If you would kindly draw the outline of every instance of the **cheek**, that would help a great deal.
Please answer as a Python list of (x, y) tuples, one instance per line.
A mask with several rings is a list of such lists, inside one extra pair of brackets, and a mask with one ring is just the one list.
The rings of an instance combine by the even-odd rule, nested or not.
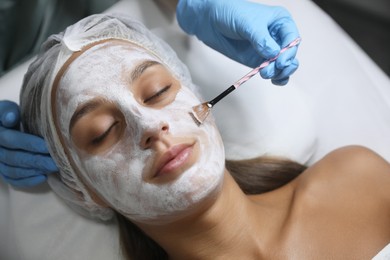
[(125, 159), (123, 155), (119, 154), (113, 154), (110, 156), (92, 156), (88, 158), (82, 159), (83, 165), (84, 170), (85, 168), (85, 173), (90, 184), (98, 190), (102, 190), (102, 188), (110, 186), (113, 187), (117, 187), (118, 179), (118, 174), (124, 163)]
[(192, 107), (200, 104), (201, 102), (198, 97), (196, 97), (194, 93), (190, 91), (187, 87), (182, 86), (178, 93), (177, 92), (176, 98), (174, 102), (177, 106), (179, 106), (183, 108), (186, 108), (188, 112), (191, 111)]
[(175, 101), (172, 105), (167, 107), (167, 110), (171, 110), (165, 114), (170, 114), (172, 121), (176, 123), (176, 128), (180, 131), (185, 131), (188, 133), (195, 133), (200, 136), (202, 136), (202, 140), (209, 140), (208, 144), (209, 143), (215, 143), (219, 145), (217, 146), (222, 146), (222, 142), (220, 137), (219, 132), (211, 115), (208, 118), (200, 127), (190, 114), (192, 111), (192, 107), (200, 104), (201, 101), (192, 93), (189, 89), (182, 87), (182, 90), (178, 94)]
[(193, 119), (190, 113), (192, 111), (192, 107), (198, 105), (200, 102), (198, 98), (190, 91), (185, 87), (181, 87), (180, 91), (178, 92), (174, 101), (169, 105), (161, 109), (157, 116), (158, 118), (166, 120), (170, 125), (170, 129), (173, 134), (179, 130), (189, 132), (195, 131), (197, 132), (199, 128), (195, 121)]
[(136, 200), (143, 182), (142, 174), (146, 165), (145, 162), (149, 152), (128, 152), (126, 145), (117, 145), (114, 150), (104, 155), (90, 157), (83, 160), (83, 167), (89, 183), (103, 198), (115, 208), (117, 208), (123, 204), (128, 204), (130, 205), (134, 203), (132, 200)]

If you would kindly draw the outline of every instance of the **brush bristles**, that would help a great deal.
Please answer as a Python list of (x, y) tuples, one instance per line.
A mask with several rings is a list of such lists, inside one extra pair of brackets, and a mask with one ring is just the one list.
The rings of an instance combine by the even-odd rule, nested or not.
[(193, 107), (192, 110), (191, 114), (196, 121), (197, 121), (199, 125), (202, 124), (209, 114), (211, 108), (208, 104), (207, 102)]

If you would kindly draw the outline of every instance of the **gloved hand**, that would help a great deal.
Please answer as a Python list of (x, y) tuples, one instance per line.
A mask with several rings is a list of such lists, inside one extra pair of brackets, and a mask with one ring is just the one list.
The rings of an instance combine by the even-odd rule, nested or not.
[(57, 167), (50, 156), (45, 143), (43, 139), (36, 136), (20, 132), (18, 129), (20, 122), (20, 115), (17, 103), (9, 101), (0, 101), (0, 175), (4, 181), (12, 185), (20, 187), (25, 187), (34, 186), (43, 182), (47, 179), (46, 173), (47, 174), (58, 171)]
[[(294, 40), (299, 36), (298, 30), (291, 16), (287, 10), (281, 7), (264, 5), (244, 0), (180, 0), (176, 10), (178, 23), (186, 33), (196, 35), (199, 39), (209, 46), (227, 56), (241, 63), (253, 68), (259, 66), (264, 60), (272, 58), (278, 54), (280, 50)], [(279, 85), (283, 85), (287, 84), (290, 75), (297, 69), (299, 64), (295, 56), (297, 51), (297, 47), (293, 47), (279, 56), (277, 60), (260, 71), (260, 75), (264, 78), (271, 79), (274, 84)]]

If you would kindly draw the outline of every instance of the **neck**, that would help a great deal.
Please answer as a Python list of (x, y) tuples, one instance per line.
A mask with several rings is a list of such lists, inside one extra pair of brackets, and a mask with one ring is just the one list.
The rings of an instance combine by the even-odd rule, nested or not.
[(261, 222), (259, 225), (258, 211), (256, 205), (241, 190), (228, 172), (226, 172), (222, 190), (216, 198), (202, 209), (195, 214), (170, 224), (159, 226), (155, 226), (140, 224), (139, 226), (154, 240), (167, 251), (171, 259), (215, 259), (219, 257), (228, 257), (231, 259), (242, 259), (245, 254), (249, 258), (258, 259), (261, 254), (261, 246), (259, 242), (261, 235)]

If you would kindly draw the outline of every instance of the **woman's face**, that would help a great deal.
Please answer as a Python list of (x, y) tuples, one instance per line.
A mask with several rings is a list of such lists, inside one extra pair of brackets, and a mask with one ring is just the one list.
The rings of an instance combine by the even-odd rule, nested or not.
[(158, 58), (142, 48), (127, 42), (118, 40), (111, 40), (96, 45), (85, 51), (69, 65), (58, 84), (55, 100), (58, 126), (64, 142), (75, 165), (76, 170), (86, 184), (106, 201), (112, 207), (132, 220), (145, 223), (166, 223), (184, 216), (207, 198), (215, 195), (222, 185), (224, 166), (224, 151), (219, 134), (212, 120), (207, 121), (199, 127), (189, 114), (193, 105), (198, 105), (200, 101), (189, 88), (183, 86), (161, 62)]

